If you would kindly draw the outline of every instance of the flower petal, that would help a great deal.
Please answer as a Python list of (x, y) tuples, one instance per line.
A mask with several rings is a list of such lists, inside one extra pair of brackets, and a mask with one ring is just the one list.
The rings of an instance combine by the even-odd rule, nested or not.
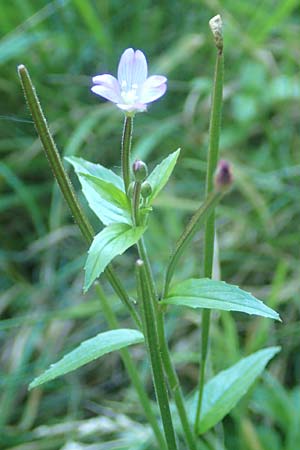
[(143, 52), (137, 49), (135, 53), (134, 60), (132, 78), (132, 83), (135, 84), (140, 85), (146, 81), (148, 72), (147, 61), (145, 56)]
[(139, 50), (134, 51), (131, 47), (130, 49), (125, 50), (121, 57), (118, 68), (118, 80), (121, 87), (128, 90), (132, 89), (132, 85), (141, 85), (146, 80), (147, 76), (147, 62), (144, 54)]
[(121, 97), (120, 88), (118, 81), (116, 78), (109, 74), (104, 74), (102, 75), (98, 75), (92, 78), (94, 84), (96, 85), (90, 89), (95, 93), (115, 103), (119, 102)]
[(131, 81), (131, 67), (133, 62), (134, 54), (134, 50), (131, 48), (126, 49), (121, 56), (118, 67), (118, 80), (121, 87), (122, 87), (122, 82), (126, 81), (126, 84), (130, 78)]
[(167, 84), (166, 83), (167, 79), (165, 77), (161, 76), (152, 76), (147, 79), (143, 85), (140, 93), (139, 100), (140, 102), (145, 104), (150, 103), (156, 100), (165, 94), (167, 88)]
[(119, 84), (117, 79), (113, 76), (109, 74), (101, 74), (103, 75), (99, 75), (95, 76), (92, 78), (93, 84), (102, 85), (116, 89), (116, 90), (119, 89)]
[(116, 90), (111, 87), (110, 87), (103, 85), (96, 85), (91, 88), (92, 92), (93, 92), (98, 95), (103, 97), (108, 100), (114, 103), (118, 103), (122, 100), (120, 95), (118, 91), (117, 93)]
[(147, 79), (144, 84), (145, 87), (145, 85), (150, 88), (151, 87), (157, 87), (161, 85), (162, 84), (167, 83), (167, 78), (164, 76), (157, 75), (153, 75), (148, 78)]

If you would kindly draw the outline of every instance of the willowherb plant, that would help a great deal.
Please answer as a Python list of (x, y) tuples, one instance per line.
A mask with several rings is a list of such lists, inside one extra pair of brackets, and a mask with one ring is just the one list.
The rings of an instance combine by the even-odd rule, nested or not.
[[(90, 207), (103, 223), (104, 228), (95, 234), (88, 220), (81, 209), (50, 132), (27, 70), (22, 64), (18, 69), (20, 78), (34, 122), (53, 171), (74, 218), (87, 242), (90, 246), (85, 266), (84, 292), (88, 290), (101, 274), (105, 275), (119, 298), (124, 303), (136, 325), (136, 329), (120, 329), (117, 319), (97, 282), (95, 288), (102, 303), (103, 311), (112, 330), (101, 333), (84, 342), (77, 348), (54, 364), (30, 384), (31, 389), (79, 367), (114, 350), (120, 350), (126, 368), (154, 434), (158, 448), (172, 450), (180, 448), (182, 435), (187, 449), (194, 450), (198, 448), (200, 435), (210, 429), (226, 415), (248, 389), (272, 357), (279, 351), (278, 347), (265, 348), (247, 357), (204, 383), (211, 310), (236, 311), (280, 320), (278, 314), (251, 295), (238, 287), (212, 278), (215, 229), (215, 208), (232, 184), (232, 168), (226, 160), (218, 162), (223, 80), (223, 46), (222, 23), (219, 15), (210, 21), (217, 51), (211, 110), (205, 198), (190, 220), (177, 242), (167, 264), (162, 292), (158, 293), (143, 237), (147, 229), (149, 215), (153, 213), (152, 203), (170, 178), (181, 149), (169, 154), (149, 175), (146, 163), (137, 159), (131, 166), (131, 149), (133, 122), (135, 114), (146, 110), (148, 104), (163, 96), (167, 88), (167, 78), (159, 75), (148, 76), (147, 62), (144, 54), (139, 50), (128, 49), (122, 54), (118, 68), (118, 78), (108, 74), (94, 76), (92, 91), (110, 101), (123, 111), (125, 116), (121, 147), (121, 176), (102, 166), (76, 157), (67, 158), (74, 168), (80, 181), (84, 195)], [(165, 316), (171, 305), (202, 309), (200, 377), (198, 387), (188, 399), (184, 398), (169, 350), (164, 328)], [(202, 225), (204, 226), (204, 278), (191, 278), (173, 285), (172, 280), (180, 258)], [(134, 363), (125, 347), (145, 342), (152, 370), (152, 375), (163, 431), (153, 409)], [(132, 301), (111, 265), (113, 259), (132, 246), (137, 246), (138, 258), (135, 266), (137, 291), (136, 302)], [(179, 421), (174, 421), (174, 413), (170, 412), (170, 393), (173, 398), (177, 409)], [(181, 431), (177, 429), (180, 421)]]

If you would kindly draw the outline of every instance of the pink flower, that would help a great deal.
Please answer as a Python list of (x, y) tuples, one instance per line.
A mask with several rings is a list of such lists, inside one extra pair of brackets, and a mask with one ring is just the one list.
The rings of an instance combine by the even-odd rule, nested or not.
[(94, 85), (91, 89), (95, 94), (99, 95), (116, 104), (120, 109), (126, 111), (129, 115), (147, 110), (147, 104), (152, 102), (163, 96), (167, 88), (167, 78), (163, 76), (155, 75), (148, 77), (148, 72), (147, 61), (142, 51), (130, 48), (125, 50), (121, 57), (118, 67), (118, 79), (109, 74), (98, 75), (92, 78)]

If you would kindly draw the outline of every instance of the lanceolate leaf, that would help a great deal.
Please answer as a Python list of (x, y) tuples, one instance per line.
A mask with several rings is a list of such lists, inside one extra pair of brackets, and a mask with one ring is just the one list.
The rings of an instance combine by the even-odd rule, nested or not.
[(150, 184), (152, 188), (152, 193), (149, 197), (148, 202), (150, 205), (156, 197), (160, 191), (164, 187), (168, 180), (174, 168), (180, 152), (180, 148), (166, 158), (158, 165), (154, 169), (148, 177), (147, 180)]
[(102, 230), (98, 235), (96, 235), (89, 250), (85, 268), (86, 273), (85, 278), (84, 291), (86, 292), (94, 281), (105, 269), (107, 265), (111, 262), (114, 257), (123, 253), (138, 241), (147, 227), (133, 227), (123, 223), (110, 225)]
[(189, 279), (174, 286), (170, 291), (167, 297), (163, 299), (162, 303), (195, 308), (201, 308), (216, 309), (230, 311), (235, 311), (262, 316), (278, 320), (280, 320), (278, 313), (268, 307), (261, 301), (257, 299), (251, 294), (234, 285), (231, 285), (224, 282), (204, 278), (202, 279)]
[(118, 329), (98, 334), (94, 337), (83, 342), (75, 349), (66, 355), (60, 360), (53, 365), (41, 375), (32, 381), (29, 387), (31, 389), (44, 383), (66, 374), (102, 356), (108, 353), (133, 344), (141, 343), (144, 339), (143, 335), (139, 331), (131, 329)]
[(91, 175), (97, 177), (113, 184), (120, 189), (124, 191), (124, 184), (122, 178), (114, 173), (113, 171), (99, 164), (92, 163), (82, 158), (72, 156), (70, 157), (64, 158), (73, 165), (74, 169), (77, 174), (82, 173)]
[[(132, 223), (129, 208), (122, 199), (122, 193), (125, 197), (123, 182), (120, 177), (110, 170), (98, 164), (94, 164), (77, 157), (69, 157), (65, 159), (72, 164), (81, 184), (83, 193), (90, 207), (99, 218), (105, 226), (114, 223), (125, 223), (130, 224)], [(92, 180), (98, 179), (98, 185), (87, 179), (92, 176)]]
[(92, 175), (80, 173), (79, 175), (84, 177), (88, 182), (92, 188), (94, 188), (102, 198), (129, 212), (130, 212), (130, 205), (127, 197), (125, 193), (117, 187), (111, 183), (101, 179)]
[[(197, 429), (200, 435), (207, 431), (220, 421), (225, 415), (229, 413), (236, 404), (248, 390), (257, 377), (260, 375), (271, 358), (280, 351), (280, 347), (271, 347), (259, 351), (241, 360), (230, 368), (223, 371), (218, 374), (207, 383), (204, 388), (201, 414), (199, 423), (197, 425)], [(189, 410), (192, 420), (194, 420), (198, 393), (192, 398)]]

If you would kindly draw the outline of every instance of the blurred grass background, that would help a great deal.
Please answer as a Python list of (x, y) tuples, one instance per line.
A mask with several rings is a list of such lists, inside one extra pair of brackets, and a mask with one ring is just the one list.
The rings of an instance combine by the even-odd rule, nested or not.
[[(90, 93), (91, 76), (106, 72), (115, 74), (120, 53), (129, 46), (142, 49), (147, 56), (151, 74), (165, 74), (169, 80), (168, 94), (135, 119), (134, 154), (146, 160), (151, 167), (178, 147), (182, 147), (182, 154), (171, 181), (157, 202), (147, 236), (155, 271), (160, 282), (164, 265), (174, 242), (203, 195), (210, 98), (215, 52), (207, 21), (217, 13), (222, 13), (225, 36), (225, 80), (221, 155), (234, 163), (235, 187), (218, 208), (218, 237), (221, 278), (251, 291), (281, 313), (283, 324), (237, 314), (216, 314), (212, 330), (212, 358), (210, 374), (229, 366), (242, 356), (265, 346), (279, 344), (283, 349), (262, 378), (217, 429), (205, 436), (200, 449), (255, 450), (296, 450), (300, 437), (300, 331), (299, 296), (300, 274), (299, 256), (300, 94), (299, 77), (300, 55), (300, 10), (298, 0), (222, 0), (133, 0), (129, 2), (118, 0), (0, 0), (0, 153), (1, 268), (0, 331), (0, 448), (19, 450), (62, 449), (66, 450), (155, 449), (151, 434), (117, 353), (28, 394), (27, 387), (32, 378), (68, 350), (107, 327), (93, 290), (85, 298), (81, 291), (85, 247), (55, 184), (38, 140), (17, 79), (16, 66), (23, 62), (29, 69), (59, 148), (63, 155), (77, 155), (119, 170), (119, 144), (122, 127), (122, 114)], [(175, 309), (168, 313), (168, 327), (174, 356), (186, 394), (193, 389), (197, 380), (200, 313), (191, 310)], [(188, 256), (183, 259), (178, 278), (201, 274), (202, 236), (200, 232)], [(133, 250), (115, 263), (129, 290), (134, 289), (133, 264), (135, 255)], [(132, 326), (126, 313), (103, 279), (103, 286), (123, 325)], [(151, 393), (150, 375), (140, 346), (131, 349)], [(88, 212), (96, 228), (101, 224)]]

